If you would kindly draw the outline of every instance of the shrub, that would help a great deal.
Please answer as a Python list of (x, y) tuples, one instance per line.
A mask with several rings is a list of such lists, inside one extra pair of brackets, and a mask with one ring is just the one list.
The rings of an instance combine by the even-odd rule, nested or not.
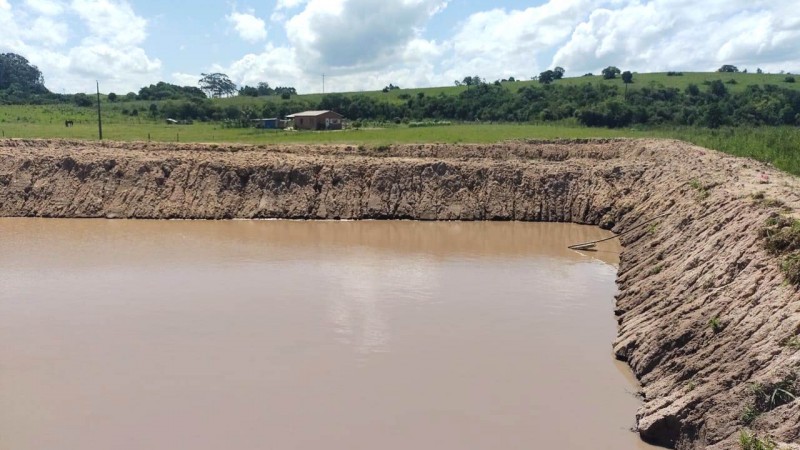
[(755, 420), (761, 413), (752, 405), (747, 405), (743, 410), (740, 418), (742, 422), (746, 425), (752, 424)]
[(92, 98), (83, 93), (79, 93), (74, 95), (73, 100), (77, 106), (82, 107), (91, 107), (93, 104)]
[(716, 334), (717, 334), (724, 330), (724, 325), (720, 319), (719, 317), (713, 317), (708, 321), (708, 325), (711, 330)]
[(793, 76), (787, 76), (786, 78), (785, 76), (784, 82), (789, 83), (795, 83), (795, 77)]
[(423, 121), (421, 122), (411, 122), (408, 124), (409, 128), (421, 128), (426, 127), (445, 126), (449, 126), (453, 124), (448, 121)]
[(751, 389), (755, 397), (753, 408), (760, 413), (770, 411), (797, 400), (798, 390), (797, 383), (798, 379), (797, 374), (792, 372), (787, 375), (780, 381), (766, 385), (760, 383), (756, 383), (752, 385)]
[(800, 252), (796, 252), (788, 257), (783, 261), (782, 268), (786, 277), (787, 281), (793, 284), (800, 285)]
[(756, 435), (745, 430), (741, 431), (739, 442), (742, 450), (774, 450), (778, 447), (771, 439), (767, 438), (762, 439)]
[(667, 76), (683, 76), (683, 72), (681, 72), (669, 71), (668, 73), (667, 71)]
[(765, 225), (761, 230), (760, 235), (765, 241), (765, 245), (768, 251), (777, 255), (791, 253), (800, 250), (800, 221), (783, 216), (776, 216), (769, 219)]

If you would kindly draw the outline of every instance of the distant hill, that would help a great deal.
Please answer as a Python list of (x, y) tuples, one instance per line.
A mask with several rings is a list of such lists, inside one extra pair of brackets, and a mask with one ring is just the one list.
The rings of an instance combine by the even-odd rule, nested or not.
[[(675, 88), (684, 91), (691, 83), (702, 87), (715, 80), (723, 81), (731, 92), (740, 92), (753, 85), (772, 85), (800, 91), (800, 75), (782, 74), (699, 72), (678, 72), (683, 75), (670, 76), (665, 72), (659, 73), (634, 73), (633, 83), (628, 87), (635, 90), (644, 87), (663, 86), (669, 88)], [(402, 88), (384, 92), (380, 90), (340, 92), (334, 93), (349, 96), (359, 95), (401, 103), (421, 93), (426, 96), (435, 96), (440, 94), (457, 95), (473, 87), (451, 86), (420, 88)], [(571, 86), (588, 84), (614, 86), (624, 89), (624, 84), (620, 76), (606, 81), (599, 73), (592, 76), (567, 77), (552, 83), (557, 86)], [(227, 104), (260, 104), (264, 101), (281, 102), (281, 96), (251, 97), (238, 96), (217, 100)], [(502, 86), (513, 91), (525, 86), (543, 86), (538, 81), (532, 80), (510, 82), (501, 82)], [(319, 103), (325, 95), (333, 94), (311, 93), (292, 96), (297, 100)], [(797, 83), (786, 83), (787, 76), (797, 78)], [(493, 80), (484, 80), (492, 85)]]

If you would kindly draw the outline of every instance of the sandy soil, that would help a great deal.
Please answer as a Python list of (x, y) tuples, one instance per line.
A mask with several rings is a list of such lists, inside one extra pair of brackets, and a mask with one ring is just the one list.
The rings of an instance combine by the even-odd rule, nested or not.
[(800, 401), (775, 402), (750, 421), (741, 419), (747, 407), (781, 386), (800, 391), (800, 350), (783, 344), (800, 332), (800, 290), (784, 281), (779, 259), (766, 253), (759, 232), (770, 216), (800, 212), (800, 180), (764, 165), (675, 141), (631, 140), (507, 143), (488, 146), (417, 145), (377, 149), (341, 146), (320, 147), (298, 146), (270, 147), (133, 144), (0, 140), (0, 216), (223, 219), (234, 218), (481, 220), (564, 221), (599, 225), (620, 232), (664, 213), (668, 216), (623, 237), (617, 308), (620, 328), (613, 352), (628, 363), (642, 383), (644, 403), (637, 417), (641, 435), (646, 441), (674, 448), (734, 449), (741, 430), (746, 428), (800, 449)]

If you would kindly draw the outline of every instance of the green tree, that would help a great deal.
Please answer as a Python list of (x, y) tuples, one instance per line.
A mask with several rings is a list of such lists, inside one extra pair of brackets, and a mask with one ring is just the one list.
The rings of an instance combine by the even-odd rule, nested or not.
[(625, 98), (627, 101), (628, 95), (628, 85), (632, 83), (633, 83), (633, 76), (632, 72), (628, 71), (624, 71), (621, 75), (622, 80), (625, 85)]
[(723, 73), (737, 73), (740, 71), (739, 70), (736, 66), (732, 65), (724, 65), (718, 69), (718, 72)]
[(93, 106), (94, 102), (93, 102), (91, 97), (84, 93), (78, 93), (73, 96), (73, 100), (76, 105), (80, 107), (89, 107)]
[(266, 96), (273, 95), (274, 91), (267, 82), (259, 82), (257, 86), (257, 88), (259, 96)]
[(565, 69), (559, 66), (559, 67), (554, 68), (553, 71), (555, 75), (555, 79), (558, 80), (562, 79), (565, 73)]
[(723, 111), (718, 103), (715, 102), (710, 104), (706, 110), (705, 117), (705, 123), (708, 127), (713, 129), (718, 128), (724, 123)]
[(709, 92), (713, 95), (717, 97), (723, 97), (727, 95), (727, 89), (724, 83), (720, 80), (715, 80), (710, 83), (709, 88)]
[(610, 66), (603, 69), (602, 74), (604, 79), (615, 79), (617, 75), (621, 73), (620, 69), (614, 66)]
[(630, 84), (633, 83), (633, 73), (629, 71), (626, 71), (621, 74), (622, 81), (626, 84)]
[(109, 93), (107, 97), (109, 102), (116, 102), (118, 99), (118, 97), (116, 93), (112, 92), (110, 93)]
[(539, 83), (547, 85), (548, 84), (550, 84), (557, 79), (557, 76), (555, 71), (551, 70), (547, 70), (545, 71), (540, 73), (538, 77), (538, 79)]
[(225, 96), (230, 96), (236, 93), (236, 86), (225, 73), (213, 73), (207, 74), (203, 73), (199, 83), (201, 89), (209, 94), (213, 97), (218, 98)]
[(259, 96), (259, 92), (258, 88), (249, 86), (244, 86), (239, 89), (239, 95), (242, 96), (258, 97)]
[(41, 72), (36, 66), (30, 64), (27, 59), (17, 54), (11, 53), (0, 54), (0, 90), (13, 89), (26, 94), (42, 94), (50, 92), (44, 86), (44, 79)]

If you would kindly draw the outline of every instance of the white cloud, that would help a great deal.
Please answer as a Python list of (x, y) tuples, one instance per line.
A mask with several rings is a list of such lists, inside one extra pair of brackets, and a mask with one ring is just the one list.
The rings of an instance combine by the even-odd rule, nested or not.
[[(147, 21), (136, 14), (125, 0), (73, 0), (69, 3), (52, 0), (24, 0), (22, 9), (13, 9), (6, 0), (0, 0), (0, 51), (9, 51), (23, 55), (44, 73), (46, 86), (54, 92), (87, 92), (93, 90), (95, 80), (100, 80), (103, 91), (125, 92), (138, 90), (142, 85), (157, 81), (161, 76), (161, 61), (148, 56), (142, 46), (147, 36)], [(87, 31), (78, 42), (70, 44), (69, 39), (74, 32), (67, 19), (68, 14), (71, 19), (78, 19), (85, 27)]]
[(280, 10), (291, 9), (298, 7), (306, 3), (309, 0), (278, 0), (276, 6), (276, 10)]
[(247, 42), (254, 43), (265, 40), (267, 37), (267, 31), (265, 21), (250, 13), (244, 13), (234, 12), (225, 17), (234, 27), (234, 28), (241, 38)]
[(71, 11), (77, 14), (89, 30), (89, 34), (82, 39), (80, 44), (70, 49), (67, 54), (68, 62), (62, 69), (67, 72), (67, 82), (79, 89), (95, 80), (101, 80), (104, 91), (137, 91), (142, 86), (157, 81), (161, 75), (161, 61), (149, 57), (141, 46), (147, 37), (147, 21), (135, 13), (130, 4), (123, 0), (72, 0)]
[(171, 73), (171, 82), (178, 85), (183, 86), (197, 86), (200, 84), (198, 82), (201, 76), (196, 74), (191, 74), (179, 72)]
[(135, 13), (130, 5), (125, 0), (72, 0), (71, 9), (79, 15), (89, 29), (90, 33), (89, 39), (119, 46), (134, 46), (142, 43), (146, 38), (147, 21)]
[(647, 3), (630, 2), (620, 7), (611, 6), (593, 11), (589, 17), (575, 28), (569, 40), (557, 50), (553, 62), (573, 72), (594, 71), (608, 65), (640, 71), (687, 70), (714, 70), (723, 64), (760, 65), (766, 68), (794, 65), (800, 56), (800, 48), (796, 44), (800, 36), (800, 16), (795, 8), (772, 2), (745, 0), (712, 0), (700, 4), (683, 0), (655, 0)]
[(351, 71), (359, 68), (368, 70), (383, 66), (399, 57), (408, 43), (419, 36), (430, 18), (447, 6), (447, 0), (384, 0), (377, 3), (371, 0), (310, 0), (302, 11), (287, 21), (286, 26), (287, 35), (298, 54), (298, 58), (306, 69), (318, 71), (336, 69)]
[[(769, 2), (765, 0), (640, 0), (550, 0), (539, 6), (484, 10), (467, 16), (463, 15), (451, 31), (429, 30), (432, 17), (449, 7), (446, 0), (278, 0), (272, 13), (273, 29), (252, 12), (233, 12), (225, 19), (242, 39), (250, 43), (264, 42), (263, 50), (237, 56), (229, 51), (239, 40), (225, 42), (225, 61), (197, 61), (209, 70), (227, 73), (236, 83), (253, 85), (264, 80), (273, 85), (292, 85), (302, 92), (320, 92), (322, 72), (327, 75), (327, 91), (352, 91), (381, 88), (390, 83), (406, 87), (447, 85), (468, 75), (479, 75), (490, 81), (511, 76), (523, 79), (560, 64), (572, 77), (610, 65), (633, 71), (714, 70), (724, 63), (773, 71), (800, 71), (800, 13), (792, 2)], [(157, 81), (162, 77), (162, 61), (145, 50), (148, 34), (148, 20), (138, 15), (126, 0), (0, 0), (0, 51), (21, 53), (44, 72), (48, 87), (57, 92), (93, 89), (94, 79), (100, 79), (102, 89), (126, 92)], [(196, 67), (169, 67), (171, 80), (184, 85), (197, 85)], [(446, 14), (460, 14), (454, 1)]]
[(287, 47), (275, 47), (269, 44), (263, 53), (257, 54), (248, 54), (226, 68), (214, 67), (226, 73), (237, 83), (241, 85), (255, 85), (262, 81), (267, 82), (274, 86), (294, 86), (300, 89), (301, 85), (305, 88), (310, 87), (303, 81), (309, 77), (298, 65), (295, 52)]
[(36, 13), (48, 16), (56, 16), (62, 14), (65, 8), (62, 2), (55, 0), (25, 0), (24, 4), (30, 9)]
[(499, 9), (476, 13), (467, 18), (451, 41), (452, 51), (444, 64), (448, 80), (460, 79), (468, 75), (479, 75), (490, 80), (510, 77), (526, 78), (544, 70), (549, 61), (543, 61), (555, 47), (566, 40), (570, 35), (572, 30), (598, 2), (594, 0), (554, 0), (540, 6), (519, 10), (508, 11)]

